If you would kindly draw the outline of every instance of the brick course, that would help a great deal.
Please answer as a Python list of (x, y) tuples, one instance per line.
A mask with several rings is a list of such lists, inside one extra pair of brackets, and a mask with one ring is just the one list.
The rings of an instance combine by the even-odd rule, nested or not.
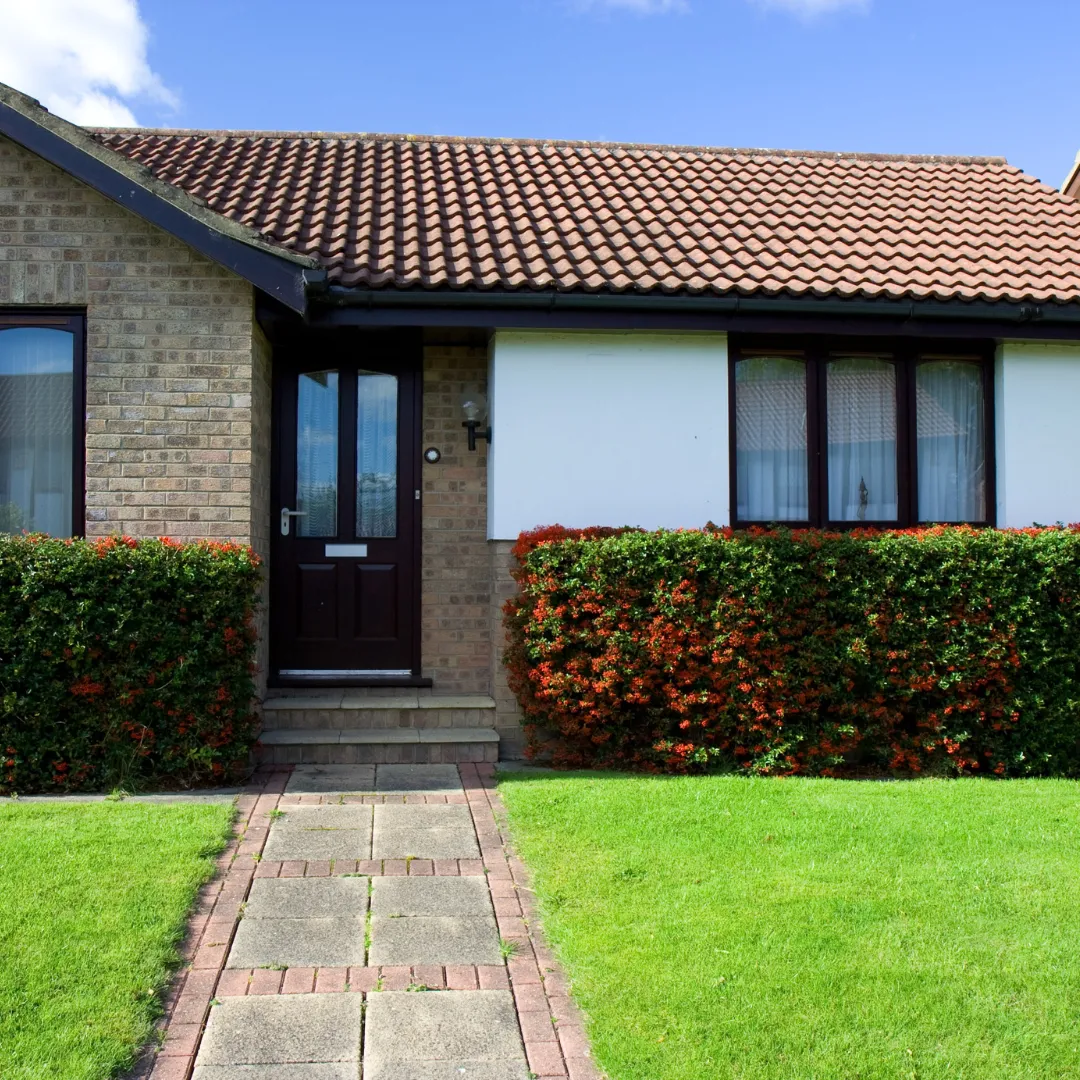
[(487, 545), (487, 443), (479, 441), (475, 453), (467, 450), (467, 435), (461, 424), (461, 397), (467, 388), (487, 387), (487, 351), (480, 347), (428, 345), (424, 351), (423, 447), (436, 446), (443, 455), (436, 465), (423, 464), (421, 645), (423, 675), (432, 678), (439, 689), (488, 694), (491, 680), (490, 572)]

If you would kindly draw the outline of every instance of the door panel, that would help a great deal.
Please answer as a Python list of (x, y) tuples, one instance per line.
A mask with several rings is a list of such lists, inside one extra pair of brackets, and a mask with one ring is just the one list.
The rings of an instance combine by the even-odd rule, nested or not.
[(397, 612), (394, 600), (398, 592), (397, 566), (385, 564), (369, 565), (355, 567), (355, 631), (357, 639), (393, 639), (397, 633)]
[(411, 678), (419, 675), (419, 350), (418, 343), (354, 336), (333, 343), (314, 337), (311, 344), (275, 355), (275, 450), (271, 569), (271, 677), (275, 682), (341, 682)]
[(338, 635), (338, 594), (337, 567), (333, 564), (302, 565), (298, 567), (297, 579), (298, 615), (297, 637), (302, 640), (334, 641)]

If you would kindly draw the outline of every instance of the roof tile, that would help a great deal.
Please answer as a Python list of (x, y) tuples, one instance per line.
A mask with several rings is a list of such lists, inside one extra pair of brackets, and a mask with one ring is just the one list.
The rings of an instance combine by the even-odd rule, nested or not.
[(999, 159), (933, 158), (366, 135), (118, 130), (95, 131), (100, 142), (138, 162), (216, 211), (326, 265), (332, 283), (348, 287), (556, 289), (595, 292), (776, 293), (952, 299), (1080, 301), (1080, 206)]

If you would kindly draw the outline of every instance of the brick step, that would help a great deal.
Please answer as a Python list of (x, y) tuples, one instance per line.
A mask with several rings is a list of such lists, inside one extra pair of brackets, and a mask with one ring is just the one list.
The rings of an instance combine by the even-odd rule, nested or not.
[(494, 723), (495, 700), (487, 695), (440, 694), (429, 691), (362, 690), (353, 690), (273, 692), (262, 704), (263, 730), (317, 730), (472, 729), (488, 727)]
[(475, 727), (454, 729), (433, 729), (411, 728), (354, 730), (328, 729), (280, 729), (263, 731), (256, 754), (260, 762), (266, 764), (361, 764), (494, 762), (498, 761), (499, 737), (493, 728)]

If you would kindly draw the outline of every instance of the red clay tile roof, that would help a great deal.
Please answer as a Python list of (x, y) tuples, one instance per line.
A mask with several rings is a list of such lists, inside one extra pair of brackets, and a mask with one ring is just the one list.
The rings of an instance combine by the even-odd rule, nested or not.
[(95, 137), (216, 210), (290, 249), (319, 259), (339, 286), (709, 294), (768, 294), (1035, 302), (1080, 300), (1080, 205), (998, 159), (935, 158), (368, 135), (100, 130)]

